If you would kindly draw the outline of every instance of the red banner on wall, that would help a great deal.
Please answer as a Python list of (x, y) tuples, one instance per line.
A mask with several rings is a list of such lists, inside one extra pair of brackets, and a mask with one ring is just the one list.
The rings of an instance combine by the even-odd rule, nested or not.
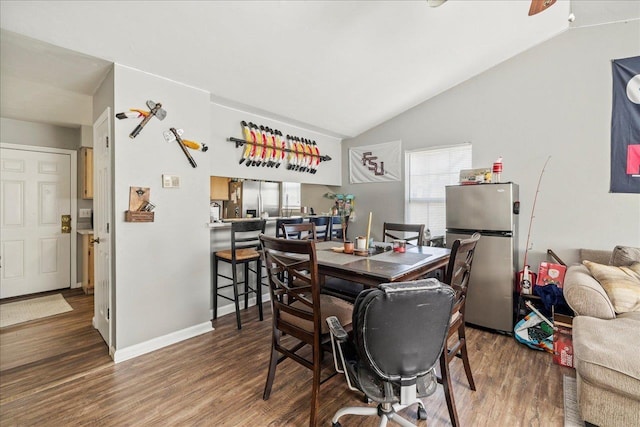
[(613, 95), (611, 139), (611, 180), (610, 193), (640, 193), (640, 56), (612, 61), (613, 83)]

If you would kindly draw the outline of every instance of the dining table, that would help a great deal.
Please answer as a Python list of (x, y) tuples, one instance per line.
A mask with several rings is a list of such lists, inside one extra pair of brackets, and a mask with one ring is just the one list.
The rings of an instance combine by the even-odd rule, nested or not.
[(340, 250), (343, 246), (341, 241), (322, 241), (316, 243), (316, 251), (318, 267), (320, 275), (336, 277), (362, 284), (368, 287), (374, 287), (384, 283), (416, 280), (423, 277), (429, 273), (444, 268), (448, 263), (451, 249), (436, 247), (407, 245), (404, 252), (396, 252), (392, 250), (384, 250), (390, 248), (390, 243), (374, 243), (373, 247), (382, 249), (365, 255), (353, 254), (348, 254)]

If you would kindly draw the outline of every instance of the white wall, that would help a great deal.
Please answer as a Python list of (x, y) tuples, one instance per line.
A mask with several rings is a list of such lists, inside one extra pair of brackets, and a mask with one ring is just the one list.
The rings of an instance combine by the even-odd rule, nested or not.
[[(520, 254), (524, 253), (532, 206), (540, 173), (546, 158), (551, 155), (540, 189), (531, 236), (530, 265), (536, 265), (546, 254), (546, 248), (552, 248), (566, 262), (577, 261), (577, 248), (611, 249), (617, 244), (640, 246), (640, 196), (636, 194), (609, 194), (611, 100), (611, 60), (640, 54), (640, 20), (570, 30), (448, 91), (345, 143), (343, 147), (343, 158), (348, 160), (348, 149), (355, 146), (402, 140), (404, 150), (455, 144), (469, 141), (473, 143), (473, 167), (489, 167), (497, 156), (504, 156), (503, 180), (520, 184)], [(404, 221), (404, 182), (352, 185), (348, 183), (348, 165), (345, 159), (343, 174), (346, 178), (341, 191), (355, 194), (360, 221), (353, 224), (351, 235), (362, 234), (366, 228), (366, 215), (373, 210), (372, 234), (380, 238), (383, 221)]]
[(11, 119), (3, 117), (0, 120), (0, 141), (4, 143), (39, 146), (75, 150), (79, 147), (81, 140), (81, 134), (80, 127), (66, 127), (43, 123), (40, 123)]
[(4, 74), (0, 77), (2, 96), (0, 103), (2, 107), (3, 114), (7, 117), (27, 117), (36, 122), (91, 125), (92, 109), (92, 97), (90, 96), (55, 87), (51, 85), (9, 75)]
[[(210, 112), (211, 133), (210, 160), (210, 174), (214, 176), (223, 176), (239, 178), (256, 179), (331, 185), (342, 185), (342, 168), (341, 140), (336, 138), (269, 118), (232, 108), (215, 103), (211, 103)], [(244, 147), (236, 148), (234, 143), (226, 141), (228, 137), (243, 138), (241, 124), (242, 120), (280, 130), (285, 136), (288, 134), (310, 139), (316, 141), (322, 155), (327, 155), (331, 157), (331, 161), (321, 162), (316, 174), (287, 170), (285, 163), (278, 168), (256, 167), (247, 167), (245, 163), (239, 164)]]
[[(133, 108), (145, 108), (145, 102), (150, 99), (162, 103), (168, 115), (163, 122), (154, 117), (134, 140), (128, 136), (138, 123), (138, 119), (115, 120), (114, 145), (114, 202), (116, 239), (115, 246), (115, 306), (117, 318), (116, 333), (116, 360), (118, 351), (191, 328), (210, 324), (210, 264), (209, 229), (205, 226), (209, 220), (209, 157), (211, 153), (191, 152), (198, 164), (198, 168), (192, 168), (177, 143), (164, 141), (163, 132), (172, 127), (185, 129), (185, 138), (209, 144), (209, 93), (120, 65), (115, 65), (115, 113)], [(124, 222), (124, 214), (129, 204), (129, 190), (131, 186), (150, 187), (150, 201), (156, 205), (154, 223)], [(179, 175), (181, 182), (179, 189), (164, 189), (161, 184), (163, 174)]]

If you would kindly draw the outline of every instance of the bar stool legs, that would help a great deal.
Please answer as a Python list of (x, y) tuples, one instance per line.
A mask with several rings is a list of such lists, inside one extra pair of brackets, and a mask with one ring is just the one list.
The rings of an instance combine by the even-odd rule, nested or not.
[[(232, 261), (230, 264), (232, 271), (232, 276), (228, 277), (218, 273), (218, 262), (220, 259), (214, 252), (212, 261), (213, 295), (213, 320), (217, 319), (218, 303), (218, 296), (232, 301), (232, 298), (220, 294), (219, 290), (229, 287), (233, 287), (233, 300), (235, 309), (237, 328), (241, 330), (240, 303), (240, 297), (244, 295), (244, 309), (248, 309), (249, 297), (250, 293), (256, 293), (256, 303), (258, 307), (260, 321), (264, 320), (262, 302), (262, 279), (261, 274), (262, 264), (260, 259), (254, 260), (256, 263), (256, 269), (255, 273), (256, 281), (255, 290), (249, 284), (251, 269), (248, 262), (244, 262), (244, 277), (241, 283), (239, 281), (237, 269), (238, 263)], [(219, 286), (218, 279), (219, 276), (230, 279), (231, 283), (227, 285)], [(242, 292), (238, 289), (242, 283), (244, 286)]]
[(215, 253), (212, 253), (212, 275), (213, 285), (212, 289), (213, 311), (213, 320), (217, 319), (217, 308), (218, 304), (217, 299), (218, 289), (217, 262), (217, 258)]

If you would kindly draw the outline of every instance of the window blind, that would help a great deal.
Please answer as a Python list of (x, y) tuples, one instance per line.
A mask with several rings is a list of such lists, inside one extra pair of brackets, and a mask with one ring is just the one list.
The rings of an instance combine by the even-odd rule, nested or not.
[(433, 236), (444, 235), (446, 227), (445, 218), (445, 186), (459, 184), (459, 170), (471, 168), (472, 160), (472, 148), (471, 143), (459, 145), (407, 152), (405, 157), (407, 180), (407, 189), (405, 210), (407, 223), (424, 223)]

